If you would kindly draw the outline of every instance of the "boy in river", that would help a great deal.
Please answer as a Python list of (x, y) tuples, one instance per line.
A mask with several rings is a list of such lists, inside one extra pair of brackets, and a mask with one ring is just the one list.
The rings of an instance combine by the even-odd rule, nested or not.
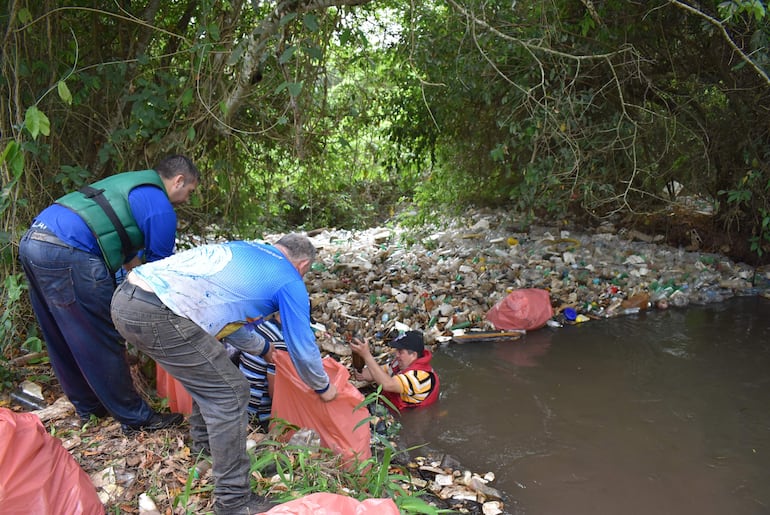
[(423, 333), (416, 331), (407, 331), (388, 343), (390, 347), (396, 350), (394, 358), (391, 362), (383, 366), (378, 365), (371, 353), (368, 342), (354, 337), (350, 344), (352, 352), (360, 356), (364, 360), (365, 366), (361, 371), (354, 371), (356, 380), (372, 381), (382, 386), (384, 396), (400, 411), (412, 408), (429, 406), (439, 398), (439, 376), (431, 366), (432, 352), (424, 347)]

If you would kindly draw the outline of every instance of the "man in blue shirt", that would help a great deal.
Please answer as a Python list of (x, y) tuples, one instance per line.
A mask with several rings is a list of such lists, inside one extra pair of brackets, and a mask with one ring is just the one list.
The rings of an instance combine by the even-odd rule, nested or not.
[(215, 513), (233, 515), (261, 513), (271, 505), (251, 492), (249, 482), (250, 461), (246, 449), (248, 421), (249, 383), (231, 359), (221, 339), (238, 349), (253, 355), (265, 356), (272, 350), (271, 343), (250, 328), (275, 312), (279, 313), (286, 347), (299, 376), (318, 396), (320, 402), (331, 402), (338, 394), (325, 371), (310, 323), (310, 302), (303, 278), (317, 255), (308, 237), (288, 233), (272, 245), (257, 242), (237, 241), (201, 246), (134, 269), (117, 289), (112, 301), (112, 317), (118, 331), (132, 344), (151, 357), (186, 387), (193, 400), (193, 410), (189, 420), (193, 448), (208, 449), (213, 460)]
[(41, 212), (20, 242), (19, 257), (29, 284), (31, 303), (45, 341), (52, 366), (62, 388), (82, 420), (87, 421), (91, 415), (100, 417), (110, 414), (121, 423), (126, 433), (142, 430), (155, 430), (176, 425), (184, 421), (181, 415), (155, 413), (135, 389), (126, 358), (125, 343), (113, 326), (110, 315), (110, 301), (115, 288), (115, 273), (123, 266), (127, 271), (140, 263), (138, 252), (142, 249), (146, 261), (152, 261), (169, 256), (174, 251), (177, 220), (174, 207), (187, 201), (200, 179), (200, 172), (186, 156), (174, 155), (161, 160), (154, 169), (114, 175), (62, 197)]

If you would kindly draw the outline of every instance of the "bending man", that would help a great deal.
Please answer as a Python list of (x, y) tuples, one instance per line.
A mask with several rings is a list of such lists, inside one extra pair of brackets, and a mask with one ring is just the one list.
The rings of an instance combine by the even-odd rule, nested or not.
[(115, 273), (122, 267), (130, 269), (139, 263), (138, 251), (142, 249), (148, 262), (169, 256), (174, 252), (177, 218), (173, 207), (187, 201), (200, 179), (199, 171), (187, 157), (177, 155), (164, 158), (154, 169), (114, 175), (61, 197), (38, 215), (20, 243), (19, 257), (29, 284), (31, 303), (45, 341), (52, 366), (63, 391), (74, 405), (81, 420), (86, 421), (93, 415), (99, 417), (109, 414), (122, 423), (124, 432), (161, 429), (179, 424), (184, 418), (178, 414), (161, 414), (153, 411), (135, 389), (126, 359), (125, 344), (113, 326), (110, 315), (110, 301), (115, 288)]
[(332, 401), (337, 393), (323, 368), (320, 354), (310, 323), (310, 304), (303, 277), (315, 259), (316, 251), (309, 239), (299, 234), (288, 234), (273, 245), (242, 241), (201, 246), (159, 261), (136, 267), (117, 289), (112, 302), (112, 316), (118, 331), (130, 342), (147, 354), (184, 385), (193, 399), (193, 410), (189, 419), (193, 450), (208, 450), (213, 460), (215, 510), (217, 514), (239, 515), (265, 512), (271, 505), (250, 492), (249, 477), (250, 460), (246, 451), (249, 393), (249, 384), (218, 338), (226, 337), (229, 344), (244, 352), (264, 356), (271, 351), (270, 343), (249, 328), (265, 317), (279, 311), (286, 346), (299, 375), (305, 383), (317, 393), (319, 402)]

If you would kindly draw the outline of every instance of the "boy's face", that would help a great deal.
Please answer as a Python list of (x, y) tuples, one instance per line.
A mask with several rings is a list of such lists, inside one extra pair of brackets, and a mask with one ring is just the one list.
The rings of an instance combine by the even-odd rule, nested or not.
[(396, 360), (398, 361), (400, 370), (403, 370), (409, 367), (418, 357), (416, 352), (404, 349), (396, 349), (395, 352)]

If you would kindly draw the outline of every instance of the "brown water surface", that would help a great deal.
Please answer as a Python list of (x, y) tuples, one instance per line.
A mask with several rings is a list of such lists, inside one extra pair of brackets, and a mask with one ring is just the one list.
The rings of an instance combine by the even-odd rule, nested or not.
[(650, 312), (556, 329), (544, 328), (512, 342), (452, 344), (438, 349), (434, 363), (442, 378), (442, 398), (436, 406), (404, 415), (402, 433), (413, 443), (425, 443), (439, 451), (449, 453), (474, 472), (494, 471), (496, 478), (492, 485), (507, 494), (507, 513), (532, 515), (661, 514), (683, 515), (770, 514), (770, 300), (752, 296), (706, 306)]

